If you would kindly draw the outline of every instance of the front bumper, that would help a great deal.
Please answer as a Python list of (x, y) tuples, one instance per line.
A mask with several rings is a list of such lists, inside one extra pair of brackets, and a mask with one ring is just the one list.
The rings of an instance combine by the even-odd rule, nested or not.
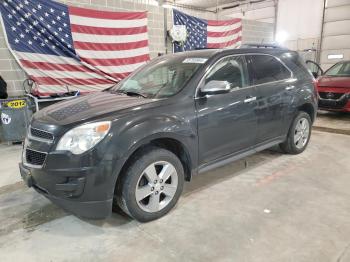
[(71, 213), (81, 217), (87, 218), (100, 219), (108, 217), (111, 214), (113, 197), (101, 197), (110, 188), (109, 182), (104, 185), (106, 186), (93, 186), (96, 182), (96, 177), (100, 176), (96, 169), (67, 170), (63, 171), (48, 171), (27, 167), (20, 163), (19, 166), (22, 178), (28, 187), (32, 187), (39, 193), (43, 195), (54, 203)]
[(99, 219), (104, 218), (110, 215), (112, 211), (112, 205), (116, 181), (124, 159), (117, 153), (111, 140), (113, 136), (108, 136), (92, 149), (80, 155), (75, 155), (68, 151), (57, 151), (56, 148), (59, 139), (66, 130), (61, 127), (42, 123), (33, 120), (23, 147), (22, 161), (19, 165), (21, 175), (25, 183), (50, 200), (64, 209), (80, 217)]
[(338, 99), (329, 99), (319, 98), (319, 102), (318, 103), (319, 109), (331, 110), (338, 111), (350, 112), (350, 93), (348, 93), (343, 95)]

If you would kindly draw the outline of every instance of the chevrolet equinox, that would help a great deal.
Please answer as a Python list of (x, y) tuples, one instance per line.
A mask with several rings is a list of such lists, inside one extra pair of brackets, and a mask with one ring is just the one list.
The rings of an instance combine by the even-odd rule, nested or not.
[(27, 185), (68, 211), (82, 217), (93, 218), (105, 218), (117, 207), (133, 218), (143, 222), (153, 220), (163, 216), (176, 205), (183, 189), (184, 181), (190, 181), (192, 176), (279, 144), (283, 152), (291, 154), (302, 153), (308, 144), (317, 109), (317, 96), (313, 77), (296, 52), (279, 48), (242, 48), (227, 50), (200, 50), (162, 56), (154, 59), (111, 88), (50, 106), (36, 113), (32, 119), (24, 145), (20, 173)]

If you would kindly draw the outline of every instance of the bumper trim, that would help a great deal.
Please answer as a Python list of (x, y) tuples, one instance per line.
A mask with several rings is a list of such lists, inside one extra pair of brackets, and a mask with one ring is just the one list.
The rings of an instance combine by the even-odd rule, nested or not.
[(28, 187), (32, 187), (34, 182), (29, 170), (25, 168), (22, 164), (19, 164), (20, 174), (23, 180)]
[(95, 219), (102, 219), (106, 218), (111, 215), (112, 211), (112, 207), (113, 199), (106, 200), (102, 201), (95, 201), (83, 202), (71, 201), (64, 199), (58, 198), (51, 195), (42, 194), (47, 198), (53, 203), (65, 210), (77, 216), (82, 218)]
[(70, 192), (80, 192), (83, 190), (85, 183), (86, 178), (82, 177), (81, 178), (75, 179), (75, 181), (68, 182), (63, 184), (57, 184), (55, 185), (55, 189), (59, 191)]

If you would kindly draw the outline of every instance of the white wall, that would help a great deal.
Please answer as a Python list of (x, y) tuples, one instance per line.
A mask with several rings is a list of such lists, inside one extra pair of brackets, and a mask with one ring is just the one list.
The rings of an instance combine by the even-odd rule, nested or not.
[(220, 16), (225, 15), (231, 17), (235, 17), (249, 20), (253, 20), (261, 22), (274, 23), (275, 21), (275, 13), (274, 0), (267, 0), (269, 1), (259, 3), (249, 4), (243, 4), (239, 7), (221, 10), (219, 13)]
[[(238, 7), (219, 11), (219, 16), (224, 15), (232, 17), (240, 17), (249, 20), (274, 23), (277, 20), (276, 33), (276, 40), (285, 40), (281, 44), (293, 50), (302, 51), (306, 49), (315, 49), (315, 52), (300, 52), (310, 59), (314, 59), (319, 56), (322, 68), (326, 69), (335, 63), (341, 60), (350, 60), (350, 0), (327, 0), (326, 4), (322, 42), (321, 38), (322, 20), (323, 14), (324, 0), (271, 0), (253, 4), (242, 4)], [(334, 54), (343, 55), (343, 59), (329, 59), (328, 56)], [(275, 1), (278, 1), (277, 16), (275, 20)], [(246, 42), (254, 40), (246, 38)]]
[(270, 0), (252, 4), (243, 4), (238, 7), (219, 11), (219, 16), (224, 15), (232, 17), (236, 17), (263, 22), (274, 23), (277, 21), (276, 33), (277, 37), (286, 32), (286, 38), (283, 44), (289, 48), (295, 50), (302, 50), (312, 48), (319, 48), (320, 37), (323, 12), (323, 0), (278, 0), (277, 19), (275, 19), (275, 3), (277, 0)]
[(287, 40), (305, 39), (312, 38), (316, 38), (320, 37), (322, 17), (323, 15), (323, 0), (279, 0), (278, 6), (277, 29), (277, 33), (284, 31), (288, 33), (288, 37)]
[[(350, 60), (350, 0), (328, 0), (327, 3), (325, 12), (324, 27), (322, 43), (321, 52), (321, 64), (324, 69), (328, 68), (335, 63), (341, 60)], [(334, 54), (339, 54), (343, 55), (343, 59), (329, 59), (328, 56)]]

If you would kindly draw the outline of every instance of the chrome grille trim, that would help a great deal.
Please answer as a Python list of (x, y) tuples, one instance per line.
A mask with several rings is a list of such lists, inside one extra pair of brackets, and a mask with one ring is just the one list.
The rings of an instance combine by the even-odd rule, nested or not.
[[(39, 129), (35, 128), (34, 128), (30, 126), (29, 129), (28, 134), (28, 138), (32, 140), (35, 140), (41, 142), (48, 143), (52, 143), (54, 140), (54, 135), (51, 133), (44, 130)], [(32, 134), (32, 130), (36, 130), (40, 132), (45, 133), (49, 135), (51, 135), (52, 139), (49, 139), (36, 136)]]

